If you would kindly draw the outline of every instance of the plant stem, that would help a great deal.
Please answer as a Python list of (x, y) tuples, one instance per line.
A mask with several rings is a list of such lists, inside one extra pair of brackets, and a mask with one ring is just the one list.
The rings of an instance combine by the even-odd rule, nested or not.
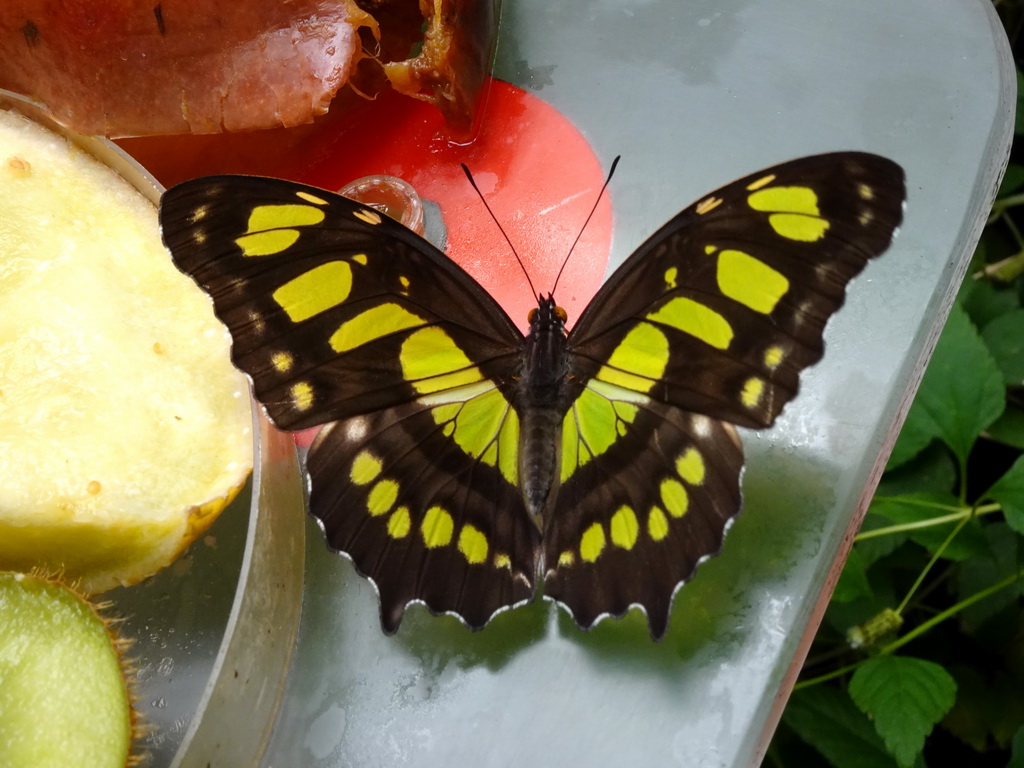
[(1020, 570), (997, 583), (974, 594), (919, 625), (909, 632), (880, 649), (878, 653), (891, 653), (925, 632), (930, 628), (970, 606), (1015, 583), (1024, 575), (1024, 570)]
[[(970, 606), (1015, 583), (1024, 575), (1023, 569), (993, 585), (980, 591), (961, 601), (916, 627), (908, 633), (879, 649), (878, 654), (890, 654), (927, 631), (934, 626), (951, 617)], [(805, 688), (842, 676), (855, 670), (865, 659), (833, 671), (808, 680), (798, 681), (794, 686), (793, 690)]]
[(895, 609), (897, 614), (902, 615), (907, 605), (911, 599), (939, 558), (951, 542), (959, 533), (969, 520), (974, 517), (974, 510), (970, 510), (970, 514), (963, 517), (933, 554), (929, 561), (920, 573), (897, 608)]
[[(957, 509), (953, 513), (910, 523), (903, 523), (860, 532), (854, 540), (859, 541), (891, 534), (931, 527), (970, 518), (973, 512), (970, 508), (964, 509), (951, 507), (947, 505), (929, 504), (922, 504), (922, 506), (930, 506), (941, 509)], [(973, 510), (974, 517), (1001, 511), (1001, 506), (997, 504), (988, 504), (980, 506)]]

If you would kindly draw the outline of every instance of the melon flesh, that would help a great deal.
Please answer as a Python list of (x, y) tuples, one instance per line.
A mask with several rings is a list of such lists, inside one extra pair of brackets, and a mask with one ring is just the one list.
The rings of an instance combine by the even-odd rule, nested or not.
[(0, 569), (27, 570), (38, 567), (80, 580), (85, 591), (94, 592), (138, 581), (171, 562), (209, 524), (245, 481), (252, 466), (252, 436), (247, 382), (229, 363), (229, 336), (214, 316), (208, 298), (173, 265), (160, 240), (155, 207), (115, 173), (73, 145), (17, 113), (0, 111), (0, 550)]

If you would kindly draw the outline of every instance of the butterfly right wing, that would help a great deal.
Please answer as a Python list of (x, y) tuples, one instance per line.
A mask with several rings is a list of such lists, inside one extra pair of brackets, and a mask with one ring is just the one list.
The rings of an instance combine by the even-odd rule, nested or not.
[(523, 338), (504, 312), (481, 287), (431, 244), (372, 209), (325, 191), (275, 179), (222, 176), (189, 181), (165, 192), (160, 213), (163, 235), (177, 265), (210, 294), (217, 314), (233, 335), (233, 362), (250, 376), (256, 396), (278, 427), (296, 430), (327, 423), (308, 454), (311, 513), (322, 522), (330, 546), (349, 555), (359, 572), (373, 580), (380, 594), (384, 630), (395, 631), (409, 601), (422, 601), (434, 613), (451, 612), (478, 629), (497, 611), (532, 596), (541, 537), (528, 518), (517, 484), (518, 418), (510, 400)]

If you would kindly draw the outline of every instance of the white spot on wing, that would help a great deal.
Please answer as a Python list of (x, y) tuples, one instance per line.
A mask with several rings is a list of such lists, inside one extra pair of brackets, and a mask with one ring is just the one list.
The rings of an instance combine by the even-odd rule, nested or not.
[(708, 417), (700, 415), (694, 415), (692, 419), (692, 425), (694, 434), (698, 437), (703, 438), (708, 438), (711, 433), (711, 421)]
[(364, 440), (368, 431), (367, 419), (363, 418), (353, 418), (345, 425), (346, 433), (346, 439), (351, 442), (358, 442)]

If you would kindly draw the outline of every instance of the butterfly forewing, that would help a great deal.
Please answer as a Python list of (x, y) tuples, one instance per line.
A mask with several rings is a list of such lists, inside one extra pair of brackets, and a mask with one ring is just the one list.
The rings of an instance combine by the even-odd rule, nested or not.
[(604, 285), (570, 333), (571, 372), (582, 378), (593, 377), (632, 388), (675, 406), (748, 427), (768, 427), (798, 390), (798, 373), (822, 358), (824, 323), (843, 303), (847, 283), (888, 246), (901, 220), (905, 189), (902, 169), (887, 159), (864, 153), (838, 153), (801, 158), (741, 179), (709, 195), (680, 213), (649, 238)]
[(163, 235), (177, 265), (211, 294), (217, 314), (233, 333), (233, 361), (252, 378), (255, 394), (278, 426), (295, 430), (408, 402), (423, 394), (485, 380), (512, 370), (523, 336), (491, 297), (440, 251), (404, 227), (372, 209), (326, 191), (274, 179), (222, 176), (190, 181), (168, 190), (161, 202)]

